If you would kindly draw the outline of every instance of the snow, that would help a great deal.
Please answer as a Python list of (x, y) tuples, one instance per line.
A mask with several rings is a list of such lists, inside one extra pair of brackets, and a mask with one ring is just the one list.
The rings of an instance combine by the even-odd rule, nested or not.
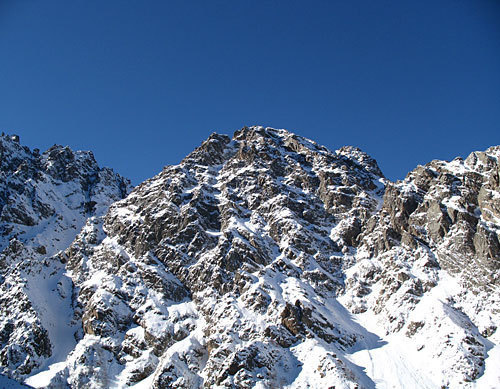
[(224, 234), (220, 231), (216, 231), (206, 230), (204, 231), (209, 235), (218, 237), (223, 235)]
[(24, 389), (28, 388), (28, 386), (20, 383), (1, 374), (0, 375), (0, 388), (5, 389)]
[(39, 373), (31, 376), (27, 379), (25, 381), (26, 384), (31, 386), (35, 388), (43, 388), (47, 387), (50, 383), (51, 379), (55, 378), (55, 375), (65, 369), (66, 365), (66, 361), (60, 362), (49, 365), (47, 370), (42, 371)]
[(71, 286), (71, 281), (64, 273), (62, 268), (52, 273), (48, 273), (49, 268), (42, 268), (42, 273), (35, 278), (29, 278), (27, 286), (27, 294), (38, 313), (44, 328), (48, 331), (52, 349), (52, 356), (44, 362), (40, 369), (25, 382), (35, 387), (41, 387), (45, 386), (46, 378), (51, 377), (65, 365), (58, 363), (65, 360), (70, 351), (75, 347), (76, 343), (74, 337), (77, 327), (72, 323), (73, 315), (71, 304), (72, 293)]
[[(476, 328), (461, 312), (448, 305), (453, 296), (459, 296), (463, 290), (456, 280), (442, 269), (439, 273), (439, 283), (425, 295), (413, 311), (409, 313), (406, 323), (417, 322), (424, 323), (423, 327), (411, 338), (405, 335), (405, 330), (385, 335), (386, 331), (381, 317), (370, 311), (352, 316), (358, 325), (367, 332), (360, 332), (362, 340), (347, 352), (346, 356), (351, 362), (360, 367), (373, 382), (376, 388), (438, 388), (442, 385), (452, 385), (449, 387), (494, 388), (500, 383), (500, 373), (496, 367), (500, 365), (500, 349), (497, 338), (482, 341), (490, 346), (486, 363), (486, 372), (474, 383), (468, 384), (458, 381), (446, 372), (454, 364), (455, 369), (461, 363), (455, 347), (461, 347), (461, 343), (469, 333), (479, 336)], [(345, 300), (348, 296), (342, 296), (341, 301)], [(435, 358), (439, 355), (440, 359)]]
[(307, 339), (291, 347), (290, 350), (296, 359), (294, 368), (284, 377), (289, 384), (282, 387), (287, 389), (314, 388), (327, 388), (331, 387), (348, 388), (355, 388), (354, 382), (359, 381), (364, 384), (365, 388), (369, 389), (369, 380), (360, 379), (346, 369), (349, 363), (344, 360), (339, 354), (327, 350), (322, 343), (314, 339)]
[(431, 389), (439, 387), (439, 383), (434, 381), (434, 377), (429, 375), (424, 369), (413, 363), (422, 357), (412, 350), (414, 349), (414, 344), (406, 340), (403, 335), (398, 334), (387, 336), (382, 335), (384, 332), (382, 327), (376, 324), (378, 319), (375, 315), (368, 313), (356, 317), (359, 324), (367, 329), (368, 333), (376, 334), (378, 335), (365, 336), (361, 342), (361, 345), (354, 346), (352, 354), (346, 354), (347, 358), (356, 365), (361, 367), (365, 373), (374, 383), (370, 386), (382, 389), (403, 388), (414, 388)]
[(500, 388), (500, 334), (496, 333), (490, 340), (490, 341), (494, 342), (492, 348), (488, 352), (488, 358), (486, 359), (486, 363), (485, 370), (484, 374), (471, 385), (473, 389)]

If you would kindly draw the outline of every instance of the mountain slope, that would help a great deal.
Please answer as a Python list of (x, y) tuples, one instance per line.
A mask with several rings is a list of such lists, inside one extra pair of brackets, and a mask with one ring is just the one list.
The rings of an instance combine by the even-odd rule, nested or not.
[(450, 162), (434, 161), (411, 172), (404, 181), (388, 185), (384, 197), (384, 206), (372, 219), (363, 234), (357, 256), (357, 263), (347, 273), (347, 281), (351, 291), (340, 299), (354, 312), (365, 312), (380, 324), (380, 330), (388, 334), (393, 343), (406, 352), (402, 357), (413, 362), (412, 372), (417, 371), (436, 387), (443, 385), (452, 387), (469, 386), (484, 373), (484, 366), (493, 375), (485, 374), (478, 387), (496, 387), (500, 381), (498, 370), (499, 342), (497, 330), (500, 308), (499, 280), (500, 272), (499, 220), (500, 212), (499, 167), (500, 147), (496, 146), (485, 151), (473, 153), (465, 160), (458, 158)]
[[(243, 386), (257, 381), (264, 385), (279, 386), (308, 379), (328, 380), (321, 371), (301, 372), (306, 356), (303, 350), (292, 351), (291, 346), (300, 342), (317, 349), (317, 363), (326, 365), (338, 378), (338, 382), (354, 382), (358, 379), (344, 366), (347, 361), (333, 357), (330, 351), (344, 350), (356, 342), (353, 331), (337, 322), (328, 308), (328, 301), (343, 289), (342, 267), (347, 256), (354, 262), (352, 245), (367, 219), (377, 209), (383, 190), (381, 173), (373, 160), (357, 149), (348, 148), (332, 153), (314, 143), (283, 131), (259, 128), (238, 131), (233, 139), (215, 134), (177, 166), (168, 167), (156, 177), (142, 184), (126, 199), (113, 205), (104, 221), (105, 237), (99, 245), (89, 245), (84, 233), (69, 251), (68, 264), (80, 288), (81, 318), (86, 335), (64, 374), (75, 385), (114, 379), (105, 372), (119, 373), (121, 383), (131, 384), (154, 372), (153, 387), (183, 385), (187, 387), (223, 385), (227, 383)], [(81, 356), (106, 352), (106, 364), (96, 374), (92, 358), (87, 365), (81, 363)], [(92, 271), (86, 274), (86, 269), (99, 269), (98, 275)], [(333, 240), (330, 236), (335, 225), (337, 229)]]
[[(66, 307), (68, 322), (51, 328), (50, 317), (57, 313), (42, 292), (28, 286), (19, 289), (40, 330), (24, 343), (14, 337), (10, 344), (40, 345), (37, 336), (51, 341), (58, 336), (58, 346), (30, 352), (43, 362), (29, 371), (14, 369), (0, 360), (5, 372), (38, 387), (232, 387), (357, 388), (412, 387), (492, 387), (500, 381), (496, 367), (500, 361), (499, 335), (495, 324), (499, 322), (499, 235), (500, 229), (499, 146), (450, 162), (434, 161), (411, 172), (405, 180), (394, 183), (386, 180), (374, 160), (358, 149), (346, 146), (334, 152), (284, 130), (253, 127), (237, 131), (232, 138), (215, 133), (178, 165), (165, 167), (161, 173), (138, 186), (124, 199), (113, 203), (104, 217), (84, 216), (71, 232), (78, 235), (71, 244), (59, 238), (62, 244), (24, 266), (39, 289), (73, 297)], [(122, 191), (96, 201), (96, 216), (127, 191)], [(53, 276), (43, 280), (34, 274), (48, 262)], [(20, 257), (8, 245), (4, 251), (14, 264)], [(30, 227), (30, 250), (36, 252), (35, 228)], [(27, 311), (20, 305), (4, 316)], [(45, 231), (42, 235), (47, 245), (55, 240)], [(89, 201), (76, 201), (84, 211)], [(27, 215), (40, 215), (39, 208)]]
[(66, 274), (64, 262), (59, 261), (56, 254), (69, 246), (88, 219), (102, 215), (111, 203), (124, 197), (130, 189), (129, 182), (106, 168), (100, 169), (91, 152), (73, 152), (69, 148), (55, 145), (43, 154), (20, 145), (18, 136), (1, 135), (0, 140), (0, 270), (1, 274), (0, 321), (0, 361), (3, 372), (20, 378), (42, 369), (52, 363), (63, 361), (76, 343), (73, 334), (79, 328), (72, 323), (72, 283)]

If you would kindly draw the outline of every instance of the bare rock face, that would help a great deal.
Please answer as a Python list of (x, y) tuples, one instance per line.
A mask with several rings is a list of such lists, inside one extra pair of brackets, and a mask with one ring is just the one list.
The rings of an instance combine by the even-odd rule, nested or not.
[[(108, 170), (97, 168), (90, 155), (55, 146), (41, 156), (30, 152), (8, 137), (3, 143), (16, 150), (2, 161), (2, 170), (19, 172), (23, 178), (0, 193), (5, 243), (0, 260), (3, 315), (0, 360), (4, 372), (39, 387), (125, 387), (138, 384), (154, 388), (279, 388), (374, 388), (379, 381), (389, 386), (426, 387), (471, 387), (492, 381), (489, 357), (498, 346), (499, 298), (500, 148), (494, 147), (451, 162), (434, 161), (409, 173), (405, 180), (392, 183), (384, 178), (374, 159), (355, 147), (344, 147), (334, 152), (287, 131), (260, 127), (246, 127), (229, 136), (213, 134), (178, 165), (165, 167), (161, 173), (137, 186), (127, 197), (127, 183)], [(59, 311), (47, 301), (56, 293), (68, 319), (58, 326), (48, 319)], [(56, 182), (56, 202), (36, 194)], [(35, 186), (29, 197), (12, 196), (13, 191), (25, 194), (24, 182)], [(45, 220), (57, 220), (57, 228), (49, 229)], [(59, 203), (67, 204), (72, 213), (62, 212)], [(36, 375), (51, 366), (51, 373)], [(61, 227), (71, 224), (71, 234)], [(36, 383), (43, 375), (45, 384)]]

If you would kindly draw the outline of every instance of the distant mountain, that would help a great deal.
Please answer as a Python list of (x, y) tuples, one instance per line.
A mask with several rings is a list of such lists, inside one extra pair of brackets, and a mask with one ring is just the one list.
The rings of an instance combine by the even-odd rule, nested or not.
[(1, 136), (0, 239), (0, 360), (1, 372), (35, 387), (70, 388), (135, 387), (150, 388), (281, 388), (443, 388), (495, 388), (500, 382), (500, 268), (500, 146), (449, 162), (433, 161), (410, 172), (405, 180), (394, 183), (384, 178), (374, 159), (355, 147), (345, 147), (333, 152), (309, 140), (282, 130), (246, 126), (231, 137), (213, 134), (178, 165), (165, 167), (161, 173), (130, 191), (130, 183), (108, 169), (99, 168), (91, 153), (55, 146), (43, 154), (20, 146), (18, 137)]

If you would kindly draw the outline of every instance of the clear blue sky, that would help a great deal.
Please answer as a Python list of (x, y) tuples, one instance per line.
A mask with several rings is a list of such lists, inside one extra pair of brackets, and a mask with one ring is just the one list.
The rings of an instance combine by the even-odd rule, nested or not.
[(347, 145), (357, 145), (377, 159), (387, 178), (401, 178), (415, 166), (436, 158), (447, 159), (500, 143), (500, 2), (495, 0), (351, 1), (250, 1), (0, 0), (0, 129), (20, 135), (22, 143), (45, 150), (55, 143), (93, 150), (99, 162), (132, 179), (135, 184), (158, 173), (165, 164), (176, 164), (214, 131), (229, 134), (243, 126), (256, 124), (284, 128), (334, 149)]

